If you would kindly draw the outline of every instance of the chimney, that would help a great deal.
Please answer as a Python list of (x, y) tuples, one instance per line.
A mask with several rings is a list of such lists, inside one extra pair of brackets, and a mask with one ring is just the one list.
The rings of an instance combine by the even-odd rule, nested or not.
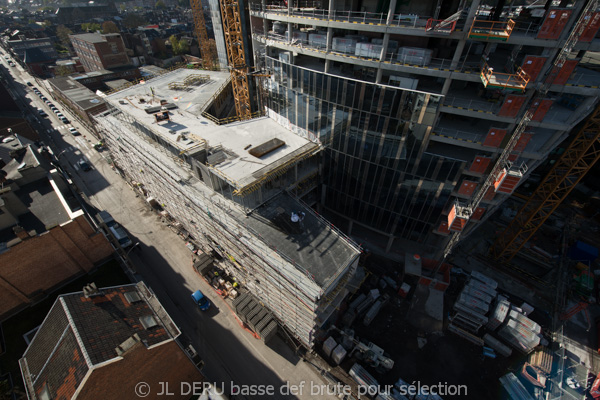
[(83, 287), (83, 292), (85, 297), (88, 298), (99, 296), (103, 296), (103, 292), (98, 289), (95, 283), (91, 283)]

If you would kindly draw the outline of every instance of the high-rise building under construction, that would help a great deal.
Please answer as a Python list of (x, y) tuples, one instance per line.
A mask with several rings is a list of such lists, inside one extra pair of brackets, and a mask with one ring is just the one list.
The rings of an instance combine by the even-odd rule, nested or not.
[[(224, 29), (236, 29), (237, 42), (233, 44), (231, 32), (216, 37), (219, 60), (223, 60), (223, 35), (228, 46), (243, 46), (251, 33), (252, 50), (236, 48), (242, 54), (253, 55), (254, 71), (245, 66), (234, 66), (233, 79), (248, 78), (251, 93), (245, 98), (247, 115), (266, 114), (248, 121), (237, 121), (232, 100), (231, 78), (228, 73), (179, 69), (107, 96), (109, 110), (96, 118), (97, 126), (108, 145), (114, 165), (141, 192), (162, 206), (164, 217), (208, 252), (221, 256), (219, 264), (264, 304), (288, 331), (309, 348), (334, 318), (344, 297), (362, 280), (357, 266), (360, 249), (350, 237), (381, 253), (434, 252), (443, 247), (451, 232), (474, 230), (523, 181), (592, 109), (597, 101), (600, 73), (593, 69), (593, 52), (600, 49), (600, 40), (595, 38), (600, 22), (596, 1), (565, 1), (544, 6), (494, 7), (473, 2), (344, 2), (333, 0), (326, 4), (289, 0), (283, 3), (264, 0), (248, 4), (249, 19), (234, 14)], [(465, 218), (463, 205), (480, 192), (492, 176), (494, 182)], [(514, 145), (499, 175), (491, 174), (506, 147)], [(525, 127), (516, 144), (508, 145), (517, 127)], [(211, 18), (219, 17), (211, 2)]]
[[(505, 2), (463, 1), (384, 2), (367, 0), (360, 2), (333, 0), (326, 2), (300, 0), (284, 2), (266, 0), (250, 2), (250, 15), (256, 65), (274, 74), (264, 82), (267, 115), (297, 134), (322, 143), (325, 148), (321, 160), (321, 184), (317, 190), (321, 211), (346, 232), (368, 247), (388, 253), (405, 253), (407, 245), (433, 255), (442, 248), (451, 233), (458, 231), (471, 232), (507, 198), (591, 110), (598, 97), (600, 81), (595, 52), (600, 50), (598, 2), (584, 0), (511, 3), (504, 7)], [(501, 173), (480, 202), (465, 216), (460, 214), (462, 204), (468, 203), (482, 186), (527, 109), (534, 111)], [(540, 99), (538, 90), (547, 80), (550, 84)], [(561, 52), (566, 45), (573, 47)]]

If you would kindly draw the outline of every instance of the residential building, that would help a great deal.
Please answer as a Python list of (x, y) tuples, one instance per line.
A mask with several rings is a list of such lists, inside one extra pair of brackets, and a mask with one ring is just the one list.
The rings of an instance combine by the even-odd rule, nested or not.
[(115, 7), (114, 3), (104, 4), (82, 3), (73, 3), (67, 6), (60, 6), (56, 12), (56, 24), (72, 24), (88, 22), (95, 18), (100, 18), (103, 20), (118, 14), (117, 8)]
[(91, 116), (106, 110), (106, 104), (102, 98), (82, 84), (71, 77), (60, 77), (47, 80), (51, 87), (53, 96), (57, 98), (68, 107), (83, 120), (92, 125)]
[[(377, 1), (351, 2), (330, 1), (322, 8), (300, 1), (279, 2), (266, 0), (249, 3), (255, 65), (273, 75), (263, 81), (265, 108), (271, 118), (292, 131), (326, 147), (320, 164), (322, 174), (317, 192), (321, 212), (368, 248), (398, 259), (408, 250), (439, 256), (451, 232), (462, 230), (465, 238), (506, 199), (515, 187), (500, 191), (501, 182), (490, 189), (464, 226), (454, 224), (456, 214), (480, 189), (532, 99), (589, 1), (552, 2), (545, 7), (505, 7), (499, 2), (497, 11), (477, 0), (440, 5), (437, 1), (409, 2), (390, 1), (384, 8)], [(584, 30), (565, 63), (561, 63), (544, 98), (536, 100), (534, 116), (511, 154), (505, 173), (515, 177), (518, 186), (524, 180), (592, 109), (599, 97), (600, 75), (588, 56), (600, 49), (598, 10), (592, 9)]]
[[(181, 332), (150, 290), (141, 282), (136, 284), (98, 289), (92, 284), (83, 288), (83, 292), (61, 295), (57, 299), (19, 362), (28, 399), (76, 398), (86, 400), (128, 398), (135, 398), (140, 381), (150, 385), (146, 398), (159, 399), (161, 381), (173, 388), (180, 388), (182, 383), (200, 383), (204, 380), (196, 366), (176, 341)], [(174, 390), (171, 397), (177, 399), (188, 399), (183, 390)]]
[[(348, 293), (356, 288), (359, 247), (299, 199), (311, 187), (318, 172), (318, 156), (321, 146), (282, 127), (268, 117), (224, 125), (204, 112), (218, 102), (220, 90), (229, 83), (229, 73), (181, 69), (146, 80), (144, 84), (133, 86), (105, 97), (109, 109), (96, 117), (96, 128), (109, 148), (116, 169), (145, 196), (153, 199), (164, 208), (163, 215), (187, 237), (204, 251), (220, 259), (219, 266), (236, 278), (243, 291), (249, 291), (262, 302), (289, 333), (307, 347), (311, 347), (329, 321), (335, 320), (339, 306)], [(314, 203), (315, 199), (304, 197), (307, 202)]]
[(83, 214), (78, 201), (71, 192), (62, 174), (50, 164), (48, 154), (28, 140), (18, 135), (3, 136), (0, 145), (1, 184), (0, 198), (0, 321), (5, 319), (24, 308), (35, 303), (68, 282), (91, 271), (112, 256), (113, 250), (105, 236), (90, 224)]
[(74, 35), (69, 35), (75, 51), (79, 57), (82, 64), (86, 72), (90, 72), (129, 66), (131, 64), (121, 35), (116, 33), (111, 34), (89, 33)]
[(7, 45), (11, 48), (13, 53), (21, 60), (24, 60), (25, 56), (27, 50), (37, 49), (49, 60), (53, 61), (57, 59), (58, 55), (51, 39), (47, 37), (35, 37), (18, 32), (14, 34), (6, 41)]

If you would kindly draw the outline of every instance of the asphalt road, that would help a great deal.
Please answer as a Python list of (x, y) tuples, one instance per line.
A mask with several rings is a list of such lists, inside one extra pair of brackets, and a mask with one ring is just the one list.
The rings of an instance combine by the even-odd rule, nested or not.
[[(128, 186), (106, 161), (107, 154), (97, 152), (93, 148), (96, 139), (79, 124), (75, 122), (69, 112), (61, 111), (72, 121), (70, 125), (61, 123), (25, 82), (30, 81), (61, 110), (60, 103), (52, 99), (44, 86), (36, 83), (20, 66), (10, 67), (2, 56), (2, 62), (15, 79), (10, 87), (11, 91), (21, 98), (23, 107), (30, 107), (27, 114), (34, 127), (38, 128), (43, 141), (50, 146), (63, 168), (69, 172), (74, 183), (89, 199), (92, 206), (99, 210), (108, 210), (131, 234), (133, 243), (141, 243), (128, 253), (139, 275), (155, 293), (185, 336), (189, 338), (205, 364), (203, 371), (207, 381), (215, 383), (228, 394), (234, 393), (237, 385), (243, 394), (232, 397), (238, 399), (297, 398), (301, 399), (334, 398), (322, 394), (324, 381), (314, 368), (298, 359), (287, 345), (277, 336), (268, 346), (241, 328), (223, 300), (198, 276), (191, 266), (192, 254), (181, 239), (160, 221), (160, 217)], [(213, 305), (208, 312), (200, 312), (189, 295), (197, 289), (201, 289), (211, 300)], [(87, 160), (92, 166), (92, 171), (83, 172), (77, 164), (81, 160)], [(73, 137), (68, 130), (69, 126), (76, 126), (83, 136)], [(37, 115), (36, 108), (44, 109), (50, 117), (42, 118)], [(159, 390), (158, 382), (148, 382), (152, 390)], [(133, 394), (123, 393), (124, 398), (136, 398)], [(171, 388), (174, 392), (180, 388)]]

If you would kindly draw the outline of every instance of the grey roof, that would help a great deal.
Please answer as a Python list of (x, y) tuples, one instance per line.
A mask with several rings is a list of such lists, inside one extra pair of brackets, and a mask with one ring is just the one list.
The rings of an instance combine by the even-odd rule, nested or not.
[(101, 34), (97, 33), (83, 33), (85, 34), (69, 35), (80, 40), (82, 40), (91, 43), (97, 43), (106, 42), (105, 38)]
[(106, 102), (100, 97), (80, 83), (70, 77), (58, 77), (50, 80), (50, 83), (58, 89), (68, 98), (79, 106), (83, 110), (91, 109), (101, 104)]
[[(322, 287), (327, 287), (336, 275), (358, 256), (359, 252), (353, 243), (333, 231), (330, 225), (316, 215), (311, 209), (300, 203), (287, 194), (282, 193), (255, 210), (246, 221), (247, 225), (261, 236), (264, 241), (312, 275), (316, 283)], [(301, 222), (291, 222), (291, 212), (306, 214)]]

